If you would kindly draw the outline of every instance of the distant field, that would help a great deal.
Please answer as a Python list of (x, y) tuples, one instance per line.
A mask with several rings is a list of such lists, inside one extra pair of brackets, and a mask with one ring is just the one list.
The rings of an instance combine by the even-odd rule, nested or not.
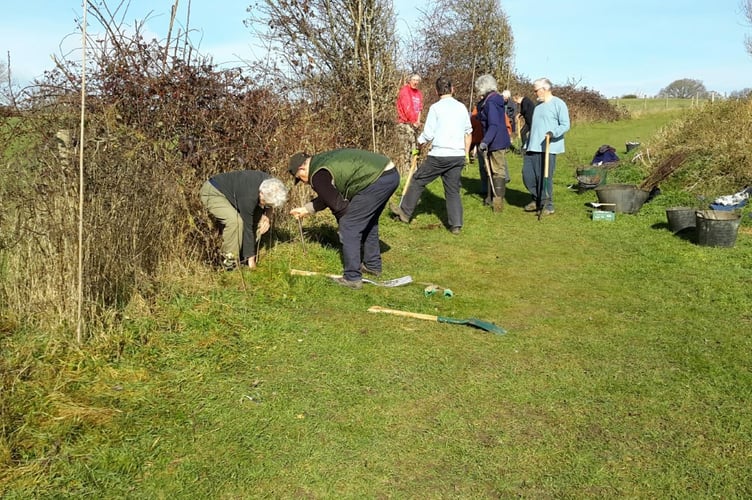
[(690, 99), (668, 98), (634, 98), (630, 99), (620, 98), (608, 99), (614, 106), (626, 108), (633, 115), (637, 114), (659, 112), (670, 110), (688, 109), (710, 101), (707, 99)]

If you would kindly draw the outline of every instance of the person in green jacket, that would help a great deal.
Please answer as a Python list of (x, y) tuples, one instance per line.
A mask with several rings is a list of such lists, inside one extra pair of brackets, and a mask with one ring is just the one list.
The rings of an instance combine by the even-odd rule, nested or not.
[(288, 169), (296, 184), (300, 181), (310, 185), (317, 196), (306, 205), (291, 209), (290, 214), (299, 219), (329, 208), (338, 222), (338, 232), (342, 246), (343, 266), (343, 277), (334, 279), (338, 284), (354, 289), (362, 288), (362, 273), (378, 276), (383, 272), (379, 238), (379, 219), (388, 201), (399, 185), (400, 176), (392, 161), (387, 157), (373, 152), (356, 149), (336, 149), (311, 156), (305, 153), (297, 153), (290, 158)]

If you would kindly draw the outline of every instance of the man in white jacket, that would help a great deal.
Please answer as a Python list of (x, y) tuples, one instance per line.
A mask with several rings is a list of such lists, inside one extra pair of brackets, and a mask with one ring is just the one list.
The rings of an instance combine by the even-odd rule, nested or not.
[(431, 141), (431, 148), (425, 160), (416, 171), (400, 205), (390, 205), (391, 210), (402, 222), (409, 223), (425, 186), (438, 177), (442, 177), (448, 218), (447, 225), (452, 234), (459, 234), (463, 225), (463, 209), (460, 195), (461, 173), (469, 154), (472, 130), (468, 111), (463, 104), (453, 98), (453, 89), (451, 81), (443, 75), (436, 80), (436, 90), (441, 99), (429, 108), (422, 132), (418, 138), (418, 144), (421, 146)]

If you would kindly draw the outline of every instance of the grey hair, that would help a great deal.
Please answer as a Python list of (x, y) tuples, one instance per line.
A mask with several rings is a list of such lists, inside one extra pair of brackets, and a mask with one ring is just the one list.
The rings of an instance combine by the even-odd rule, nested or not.
[(288, 190), (282, 181), (276, 178), (269, 178), (261, 182), (259, 189), (260, 194), (263, 196), (265, 205), (275, 208), (280, 208), (285, 205), (288, 195)]
[(477, 78), (475, 82), (475, 87), (479, 94), (484, 96), (489, 93), (497, 90), (497, 83), (495, 79), (492, 75), (488, 74), (484, 74)]
[(552, 85), (551, 81), (547, 78), (539, 78), (534, 81), (533, 84), (534, 87), (541, 87), (545, 89), (546, 90), (551, 90), (552, 86)]
[(505, 90), (500, 94), (506, 99), (504, 100), (509, 100), (511, 97), (511, 93), (509, 90)]

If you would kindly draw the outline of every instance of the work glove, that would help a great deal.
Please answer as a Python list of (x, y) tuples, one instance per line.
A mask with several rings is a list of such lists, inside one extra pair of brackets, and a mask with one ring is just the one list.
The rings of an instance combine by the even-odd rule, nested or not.
[(415, 149), (412, 149), (411, 153), (413, 156), (417, 156), (419, 153), (419, 149), (417, 148), (413, 148)]
[(466, 167), (471, 164), (471, 162), (469, 154), (466, 154), (465, 157), (465, 161), (464, 166)]
[(481, 142), (478, 147), (478, 149), (482, 152), (487, 152), (488, 148), (487, 144), (483, 142)]
[(552, 140), (554, 136), (553, 132), (552, 131), (548, 131), (546, 134), (547, 137), (548, 135), (549, 140)]

